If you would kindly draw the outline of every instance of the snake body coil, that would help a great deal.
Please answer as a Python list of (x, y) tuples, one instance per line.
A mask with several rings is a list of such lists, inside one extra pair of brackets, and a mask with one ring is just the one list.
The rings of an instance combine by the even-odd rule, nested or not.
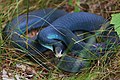
[[(48, 49), (44, 47), (39, 44), (37, 44), (39, 43), (34, 40), (36, 40), (36, 36), (33, 38), (28, 39), (28, 47), (27, 49), (26, 43), (27, 39), (23, 36), (22, 38), (21, 35), (24, 35), (26, 30), (27, 19), (27, 15), (25, 14), (22, 15), (18, 16), (18, 17), (13, 19), (13, 20), (6, 25), (3, 31), (4, 33), (3, 38), (7, 38), (11, 40), (12, 41), (11, 43), (14, 47), (21, 48), (24, 50), (28, 50), (29, 52), (33, 54), (37, 54), (37, 51), (42, 52), (46, 51)], [(33, 29), (39, 28), (41, 27), (42, 29), (43, 26), (47, 26), (58, 18), (68, 13), (62, 10), (57, 10), (50, 8), (47, 9), (45, 9), (33, 11), (29, 13), (28, 18), (28, 30), (31, 31)], [(33, 50), (35, 49), (38, 51)]]
[[(79, 41), (79, 40), (75, 35), (70, 33), (70, 32), (71, 31), (84, 30), (85, 31), (91, 32), (97, 30), (99, 30), (101, 28), (102, 24), (106, 23), (107, 20), (100, 16), (93, 14), (84, 12), (81, 12), (77, 13), (71, 13), (61, 17), (54, 21), (51, 25), (44, 29), (40, 31), (37, 37), (38, 38), (37, 40), (42, 44), (46, 46), (47, 44), (52, 50), (52, 46), (54, 46), (54, 44), (57, 40), (61, 40), (62, 41), (67, 45), (68, 45), (75, 42), (75, 41)], [(83, 42), (79, 42), (79, 44), (75, 44), (73, 47), (74, 50), (79, 50), (84, 49), (82, 48), (86, 46), (90, 44)], [(98, 47), (102, 47), (103, 44), (103, 48), (105, 44), (103, 43), (96, 43), (94, 44), (93, 42), (92, 46), (89, 47), (93, 50), (97, 50)], [(115, 39), (118, 39), (116, 35), (117, 35), (115, 31), (114, 33), (113, 31), (112, 36), (116, 36)], [(69, 29), (70, 31), (69, 31), (66, 29)], [(94, 47), (95, 45), (96, 47), (96, 48)], [(66, 32), (67, 30), (68, 32)], [(67, 35), (67, 39), (66, 37)], [(75, 40), (72, 40), (73, 39)]]

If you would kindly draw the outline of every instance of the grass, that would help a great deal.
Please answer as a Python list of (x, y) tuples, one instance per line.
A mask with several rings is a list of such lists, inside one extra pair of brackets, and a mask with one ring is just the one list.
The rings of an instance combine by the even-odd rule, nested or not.
[[(18, 54), (20, 53), (16, 51), (16, 48), (13, 48), (9, 46), (5, 43), (9, 41), (7, 40), (3, 40), (2, 37), (2, 31), (7, 22), (7, 21), (12, 20), (12, 18), (21, 14), (27, 12), (27, 2), (24, 0), (13, 0), (5, 1), (1, 0), (0, 5), (0, 67), (1, 65), (0, 70), (1, 71), (4, 69), (10, 73), (14, 73), (13, 74), (12, 76), (18, 74), (27, 73), (20, 69), (16, 68), (16, 64), (25, 64), (23, 65), (28, 66), (33, 69), (31, 70), (34, 71), (35, 69), (35, 73), (36, 72), (34, 77), (33, 80), (41, 80), (39, 79), (47, 80), (45, 79), (54, 80), (62, 80), (60, 79), (67, 80), (108, 80), (112, 79), (116, 80), (120, 79), (120, 54), (119, 54), (120, 52), (116, 53), (113, 58), (111, 58), (108, 64), (105, 64), (106, 57), (103, 57), (98, 60), (99, 61), (94, 62), (90, 69), (84, 70), (83, 72), (79, 73), (69, 73), (56, 70), (54, 70), (49, 72), (45, 71), (45, 69), (38, 64), (33, 62), (27, 58), (26, 58), (24, 54)], [(30, 0), (29, 5), (29, 11), (41, 8), (44, 8), (48, 6), (50, 7), (54, 7), (56, 8), (61, 3), (56, 1), (58, 0)], [(114, 12), (118, 11), (117, 7), (119, 7), (120, 5), (117, 3), (120, 3), (118, 0), (115, 7), (115, 9), (112, 10), (114, 11), (109, 11), (106, 9), (104, 10), (100, 7), (97, 9), (97, 13), (95, 8), (92, 8), (88, 11), (94, 13), (101, 15), (102, 15), (107, 18), (109, 18), (111, 13), (111, 12), (115, 13)], [(99, 4), (100, 2), (102, 6), (106, 6), (104, 5), (105, 0), (92, 0), (87, 2), (90, 6), (91, 7), (96, 6), (96, 4), (99, 6), (101, 5)], [(110, 3), (109, 0), (108, 2)], [(103, 11), (105, 12), (104, 14)], [(39, 57), (38, 59), (40, 59)], [(54, 66), (53, 64), (52, 66)], [(115, 3), (115, 0), (114, 1)]]

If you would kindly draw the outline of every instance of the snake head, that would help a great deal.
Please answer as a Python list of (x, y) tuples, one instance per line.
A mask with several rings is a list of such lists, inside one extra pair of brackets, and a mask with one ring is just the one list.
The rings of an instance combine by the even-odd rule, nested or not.
[(62, 56), (63, 50), (60, 48), (62, 47), (55, 47), (55, 54), (56, 52), (55, 56), (58, 58), (62, 57), (63, 55)]
[(53, 51), (55, 52), (55, 56), (58, 58), (61, 58), (63, 55), (63, 53), (65, 49), (65, 45), (61, 42), (58, 42), (54, 44), (53, 47)]

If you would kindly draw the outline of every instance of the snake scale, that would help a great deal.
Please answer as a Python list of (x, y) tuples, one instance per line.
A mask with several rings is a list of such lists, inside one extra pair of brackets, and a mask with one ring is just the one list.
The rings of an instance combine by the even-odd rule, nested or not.
[[(20, 36), (25, 34), (26, 26), (27, 18), (26, 20), (27, 15), (25, 14), (21, 15), (14, 19), (6, 25), (3, 31), (3, 37), (4, 39), (9, 38), (7, 39), (11, 40), (11, 43), (14, 47), (19, 48), (24, 50), (28, 50), (29, 52), (30, 53), (34, 55), (38, 54), (32, 47), (36, 48), (37, 51), (42, 52), (43, 52), (49, 49), (53, 51), (57, 54), (61, 56), (62, 55), (63, 56), (58, 63), (57, 67), (63, 70), (70, 72), (78, 72), (82, 69), (91, 65), (91, 60), (90, 58), (100, 57), (105, 54), (105, 51), (109, 50), (117, 45), (118, 45), (119, 41), (120, 41), (118, 36), (116, 32), (113, 29), (113, 27), (110, 23), (105, 29), (107, 30), (97, 34), (97, 30), (99, 30), (103, 27), (102, 25), (107, 23), (108, 21), (102, 17), (97, 15), (85, 12), (81, 12), (75, 13), (77, 12), (69, 13), (68, 13), (62, 10), (58, 10), (50, 8), (46, 9), (38, 10), (30, 12), (29, 11), (28, 20), (28, 29), (29, 33), (32, 29), (42, 28), (40, 27), (46, 26), (48, 26), (47, 27), (41, 30), (35, 37), (31, 38), (28, 39), (28, 48), (26, 45), (26, 40), (27, 40), (23, 35), (22, 37)], [(79, 41), (84, 37), (80, 37), (80, 38), (74, 34), (78, 31), (83, 31), (92, 33), (93, 38), (88, 39), (88, 41)], [(76, 58), (69, 56), (65, 55), (67, 54), (66, 52), (67, 50), (71, 52), (71, 54), (79, 56), (81, 58)], [(94, 35), (102, 37), (103, 41), (99, 42), (96, 41), (96, 37)], [(100, 51), (102, 47), (102, 54)], [(89, 52), (89, 51), (92, 53), (91, 55)], [(67, 47), (72, 46), (69, 48)], [(111, 29), (111, 33), (110, 31)]]

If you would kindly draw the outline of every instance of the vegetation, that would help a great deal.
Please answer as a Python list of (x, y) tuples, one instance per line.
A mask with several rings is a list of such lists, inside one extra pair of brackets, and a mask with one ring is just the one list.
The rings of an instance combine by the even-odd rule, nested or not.
[(115, 24), (115, 29), (120, 37), (120, 19), (119, 21), (120, 17), (120, 13), (117, 14), (112, 14), (112, 17), (111, 24)]
[[(1, 72), (0, 77), (2, 80), (4, 76), (7, 76), (6, 78), (10, 79), (15, 78), (18, 80), (18, 78), (21, 78), (21, 80), (28, 80), (26, 79), (35, 80), (58, 80), (62, 80), (60, 79), (67, 80), (116, 80), (120, 79), (120, 50), (119, 52), (120, 49), (118, 48), (115, 55), (110, 59), (108, 64), (105, 64), (106, 58), (105, 56), (104, 56), (97, 61), (90, 67), (91, 68), (83, 71), (84, 72), (78, 73), (70, 73), (58, 70), (55, 66), (47, 61), (50, 67), (53, 67), (51, 71), (48, 72), (45, 68), (34, 62), (29, 59), (30, 58), (25, 57), (25, 54), (21, 54), (15, 50), (17, 50), (17, 49), (10, 46), (7, 45), (9, 45), (9, 41), (6, 39), (7, 40), (3, 40), (2, 35), (2, 31), (8, 21), (12, 20), (14, 17), (29, 11), (43, 8), (48, 7), (60, 8), (67, 9), (62, 6), (67, 6), (68, 11), (74, 11), (76, 12), (81, 11), (85, 11), (97, 14), (103, 16), (108, 19), (111, 19), (112, 16), (111, 24), (112, 23), (116, 24), (115, 25), (115, 29), (118, 33), (120, 37), (120, 1), (118, 0), (1, 0), (0, 3), (0, 67), (1, 65), (0, 70)], [(42, 58), (37, 57), (39, 58), (32, 58), (37, 60)], [(49, 56), (48, 53), (44, 53), (48, 55), (47, 57)], [(76, 8), (74, 9), (70, 8), (72, 7)], [(52, 57), (50, 57), (46, 59), (50, 59)], [(3, 73), (4, 74), (6, 75), (3, 76)], [(8, 72), (7, 73), (7, 74), (4, 73)], [(114, 14), (117, 13), (119, 14)]]

